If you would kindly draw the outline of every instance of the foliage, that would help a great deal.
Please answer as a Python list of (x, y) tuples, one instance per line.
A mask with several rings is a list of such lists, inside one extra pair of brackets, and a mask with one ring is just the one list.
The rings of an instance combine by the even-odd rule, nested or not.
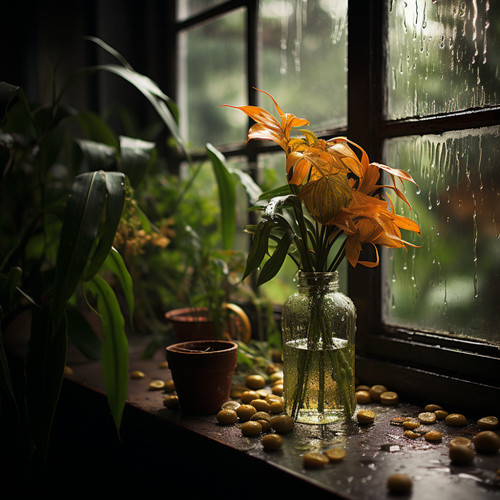
[[(262, 213), (262, 219), (257, 225), (247, 226), (247, 231), (253, 234), (253, 244), (248, 256), (245, 277), (258, 269), (272, 246), (274, 250), (260, 270), (258, 284), (266, 283), (277, 274), (287, 256), (292, 259), (300, 270), (314, 272), (336, 270), (345, 255), (352, 266), (359, 264), (369, 267), (378, 266), (378, 254), (375, 262), (360, 260), (361, 247), (366, 244), (400, 248), (410, 244), (401, 238), (401, 229), (420, 233), (419, 225), (407, 218), (396, 214), (390, 198), (385, 198), (382, 188), (390, 188), (407, 203), (403, 193), (396, 185), (396, 180), (414, 182), (410, 175), (404, 171), (376, 163), (370, 163), (367, 154), (362, 148), (345, 138), (340, 137), (327, 140), (319, 139), (310, 130), (302, 129), (303, 138), (292, 138), (291, 133), (293, 128), (308, 125), (308, 121), (283, 112), (271, 96), (279, 116), (279, 121), (262, 108), (251, 106), (228, 106), (241, 110), (256, 122), (249, 130), (248, 139), (274, 140), (285, 152), (287, 185), (262, 194), (254, 209)], [(388, 173), (392, 180), (392, 186), (382, 186), (378, 183), (382, 171)]]
[[(117, 75), (140, 91), (154, 108), (180, 147), (185, 148), (176, 125), (177, 111), (172, 101), (148, 78), (136, 72), (124, 58), (101, 40), (88, 38), (117, 59), (118, 63), (84, 68), (76, 72), (58, 89), (54, 83), (53, 94), (48, 103), (29, 103), (20, 87), (4, 82), (0, 82), (0, 153), (1, 179), (0, 309), (1, 329), (0, 348), (2, 407), (12, 406), (18, 415), (18, 425), (32, 455), (46, 457), (53, 418), (64, 374), (68, 337), (84, 354), (97, 356), (101, 362), (108, 401), (115, 424), (118, 430), (127, 393), (128, 367), (128, 342), (124, 326), (131, 326), (134, 304), (131, 278), (122, 258), (112, 246), (124, 205), (155, 158), (156, 144), (131, 137), (118, 137), (98, 115), (88, 110), (78, 111), (61, 103), (65, 90), (78, 79), (102, 70)], [(16, 386), (12, 378), (3, 341), (6, 330), (10, 336), (19, 333), (8, 326), (24, 312), (30, 312), (31, 327), (25, 359), (25, 388)], [(97, 335), (85, 321), (76, 306), (81, 295), (99, 316), (101, 328)], [(120, 284), (129, 312), (128, 320), (117, 297), (115, 283)]]

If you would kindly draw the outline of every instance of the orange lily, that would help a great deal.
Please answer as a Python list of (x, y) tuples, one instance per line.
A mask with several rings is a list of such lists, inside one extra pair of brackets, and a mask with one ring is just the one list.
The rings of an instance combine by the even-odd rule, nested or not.
[[(303, 138), (290, 138), (293, 127), (300, 127), (310, 124), (307, 120), (282, 111), (273, 97), (266, 92), (261, 91), (271, 98), (280, 117), (279, 121), (266, 111), (256, 106), (226, 106), (241, 110), (256, 122), (249, 130), (248, 139), (274, 140), (286, 153), (286, 178), (293, 191), (305, 205), (314, 220), (329, 229), (327, 239), (323, 241), (317, 237), (313, 254), (324, 254), (317, 245), (325, 244), (328, 252), (337, 236), (342, 232), (346, 235), (345, 254), (351, 265), (361, 264), (371, 268), (379, 264), (378, 250), (375, 262), (358, 260), (363, 244), (380, 245), (392, 248), (401, 248), (411, 244), (401, 239), (401, 228), (420, 234), (420, 226), (406, 217), (395, 214), (392, 200), (380, 198), (381, 188), (389, 188), (410, 207), (402, 191), (397, 186), (397, 181), (416, 183), (407, 172), (377, 163), (370, 163), (367, 153), (361, 147), (344, 137), (338, 137), (327, 140), (318, 139), (312, 131), (302, 130)], [(392, 185), (379, 185), (381, 171), (386, 171), (392, 181)], [(310, 255), (304, 255), (309, 265)], [(323, 259), (319, 268), (325, 264)], [(304, 216), (299, 212), (299, 219)]]

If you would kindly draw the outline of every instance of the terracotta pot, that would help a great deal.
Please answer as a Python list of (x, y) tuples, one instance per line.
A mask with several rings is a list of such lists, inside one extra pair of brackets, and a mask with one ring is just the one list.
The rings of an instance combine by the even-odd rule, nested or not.
[(166, 347), (166, 356), (175, 386), (182, 412), (192, 414), (216, 414), (220, 409), (222, 404), (230, 398), (232, 381), (237, 362), (237, 352), (238, 346), (236, 342), (225, 340), (200, 340), (177, 343)]
[[(192, 340), (207, 340), (217, 339), (217, 333), (213, 322), (208, 319), (208, 310), (201, 307), (199, 308), (183, 308), (171, 310), (165, 313), (165, 317), (173, 326), (177, 342), (182, 342)], [(251, 327), (249, 318), (243, 310), (235, 304), (229, 303), (225, 303), (222, 307), (227, 310), (228, 317), (233, 321), (228, 321), (224, 333), (224, 339), (238, 339), (244, 342), (249, 342), (251, 335)]]

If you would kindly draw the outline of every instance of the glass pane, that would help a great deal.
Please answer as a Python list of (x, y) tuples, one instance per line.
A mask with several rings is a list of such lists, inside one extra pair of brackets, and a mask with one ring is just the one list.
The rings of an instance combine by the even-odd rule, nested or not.
[(243, 113), (231, 113), (217, 107), (223, 104), (246, 104), (246, 73), (244, 35), (244, 11), (241, 9), (226, 16), (187, 31), (180, 38), (179, 96), (180, 114), (182, 133), (193, 149), (203, 148), (208, 141), (214, 144), (229, 143), (239, 143), (246, 140), (247, 122)]
[(195, 15), (208, 9), (224, 2), (226, 0), (177, 0), (177, 19), (182, 20)]
[[(270, 281), (260, 286), (260, 290), (264, 297), (278, 305), (282, 305), (288, 296), (296, 291), (296, 282), (295, 282), (297, 267), (291, 259), (287, 258), (284, 264), (277, 275)], [(259, 172), (261, 179), (260, 186), (264, 191), (284, 185), (286, 183), (285, 170), (285, 159), (284, 154), (270, 154), (260, 155), (258, 164)], [(339, 288), (343, 293), (347, 293), (347, 266), (344, 261), (338, 268), (339, 276)]]
[(347, 112), (346, 32), (347, 0), (310, 0), (306, 2), (299, 0), (261, 0), (260, 4), (262, 53), (261, 58), (262, 71), (261, 80), (262, 89), (273, 95), (283, 110), (308, 119), (313, 129), (318, 130), (345, 125)]
[(499, 104), (500, 62), (498, 52), (493, 50), (500, 41), (500, 2), (485, 0), (464, 1), (460, 0), (442, 0), (438, 1), (424, 0), (389, 0), (388, 5), (388, 64), (387, 71), (388, 117), (394, 119), (413, 116), (420, 116)]
[[(408, 200), (418, 216), (423, 236), (413, 241), (423, 247), (385, 252), (384, 319), (386, 323), (500, 342), (498, 326), (500, 319), (498, 299), (500, 276), (500, 171), (498, 167), (500, 156), (499, 136), (500, 127), (494, 127), (421, 137), (417, 136), (387, 141), (385, 157), (386, 163), (409, 171), (419, 185), (419, 189), (406, 189)], [(409, 215), (401, 202), (397, 208), (403, 215)]]

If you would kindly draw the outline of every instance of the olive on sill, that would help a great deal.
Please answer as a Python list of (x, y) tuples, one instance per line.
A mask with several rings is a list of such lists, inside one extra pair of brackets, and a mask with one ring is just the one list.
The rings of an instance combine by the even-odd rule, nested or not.
[(261, 398), (255, 390), (245, 390), (240, 396), (241, 403), (245, 404), (249, 404), (254, 400)]
[(439, 405), (435, 404), (429, 404), (424, 407), (424, 411), (427, 412), (437, 412), (435, 411), (440, 410), (444, 409)]
[(418, 418), (421, 423), (428, 424), (433, 424), (436, 420), (437, 418), (435, 413), (431, 412), (423, 412), (419, 413)]
[(252, 375), (248, 375), (245, 380), (245, 386), (250, 389), (255, 390), (262, 389), (265, 385), (265, 379), (262, 375), (254, 374)]
[(339, 462), (345, 458), (346, 454), (346, 453), (345, 449), (339, 448), (333, 448), (326, 450), (324, 453), (327, 458), (328, 458), (329, 462), (334, 463)]
[(466, 424), (466, 418), (464, 415), (456, 413), (452, 413), (448, 415), (447, 415), (444, 421), (446, 425), (454, 427), (458, 427), (465, 426)]
[(387, 392), (388, 389), (383, 385), (379, 384), (377, 384), (370, 387), (369, 393), (371, 400), (375, 402), (379, 402), (380, 400), (380, 396), (383, 392)]
[(358, 423), (363, 424), (369, 424), (374, 422), (375, 415), (373, 411), (369, 410), (359, 410), (356, 416)]
[(177, 395), (170, 394), (166, 396), (165, 396), (163, 400), (163, 404), (166, 408), (171, 409), (177, 409), (179, 406), (179, 399)]
[(472, 441), (468, 438), (464, 436), (457, 436), (453, 438), (449, 441), (449, 446), (461, 445), (471, 447)]
[(218, 423), (222, 425), (230, 425), (236, 423), (238, 420), (238, 416), (235, 410), (231, 409), (221, 409), (217, 414), (216, 418), (217, 418)]
[(164, 382), (164, 391), (169, 393), (175, 391), (175, 384), (173, 380), (174, 379), (170, 379)]
[(436, 430), (431, 430), (433, 431), (429, 431), (424, 434), (424, 438), (428, 441), (433, 442), (440, 442), (442, 439), (442, 434), (441, 432)]
[(466, 464), (471, 462), (474, 458), (474, 451), (470, 446), (461, 444), (457, 444), (450, 446), (449, 453), (449, 457), (452, 463), (457, 464)]
[(257, 411), (260, 411), (269, 412), (270, 408), (270, 404), (266, 401), (263, 399), (258, 398), (260, 399), (255, 399), (250, 402), (249, 404), (255, 407)]
[(282, 396), (283, 394), (283, 384), (279, 383), (277, 384), (272, 386), (272, 393), (276, 395)]
[(380, 394), (380, 403), (383, 405), (394, 405), (398, 403), (399, 401), (399, 397), (397, 393), (392, 391), (386, 391)]
[(240, 428), (243, 435), (246, 436), (256, 436), (262, 433), (262, 426), (260, 422), (250, 420), (243, 423)]
[(307, 452), (303, 457), (303, 464), (305, 468), (310, 469), (316, 469), (324, 466), (329, 463), (328, 457), (322, 453), (318, 452)]
[(284, 404), (280, 401), (273, 401), (270, 405), (270, 413), (274, 414), (278, 414), (283, 412), (284, 410)]
[(266, 435), (262, 437), (261, 442), (265, 451), (275, 451), (280, 449), (283, 445), (283, 438), (279, 434), (271, 433)]
[(257, 411), (254, 406), (247, 404), (242, 404), (235, 410), (240, 420), (245, 421), (249, 420)]
[(478, 433), (473, 437), (472, 442), (476, 450), (481, 453), (497, 453), (500, 449), (500, 437), (493, 431), (489, 430), (485, 430)]
[(399, 473), (395, 473), (388, 478), (387, 483), (388, 488), (391, 493), (401, 494), (408, 493), (412, 490), (413, 483), (411, 478), (407, 474)]
[(276, 415), (271, 418), (270, 423), (271, 426), (277, 433), (282, 434), (288, 433), (292, 431), (294, 427), (294, 422), (293, 418), (287, 415)]
[(369, 391), (363, 390), (359, 390), (355, 392), (356, 402), (359, 404), (366, 404), (371, 402)]
[(479, 419), (477, 422), (478, 427), (482, 429), (494, 429), (498, 427), (499, 422), (497, 417), (495, 416), (487, 416)]

